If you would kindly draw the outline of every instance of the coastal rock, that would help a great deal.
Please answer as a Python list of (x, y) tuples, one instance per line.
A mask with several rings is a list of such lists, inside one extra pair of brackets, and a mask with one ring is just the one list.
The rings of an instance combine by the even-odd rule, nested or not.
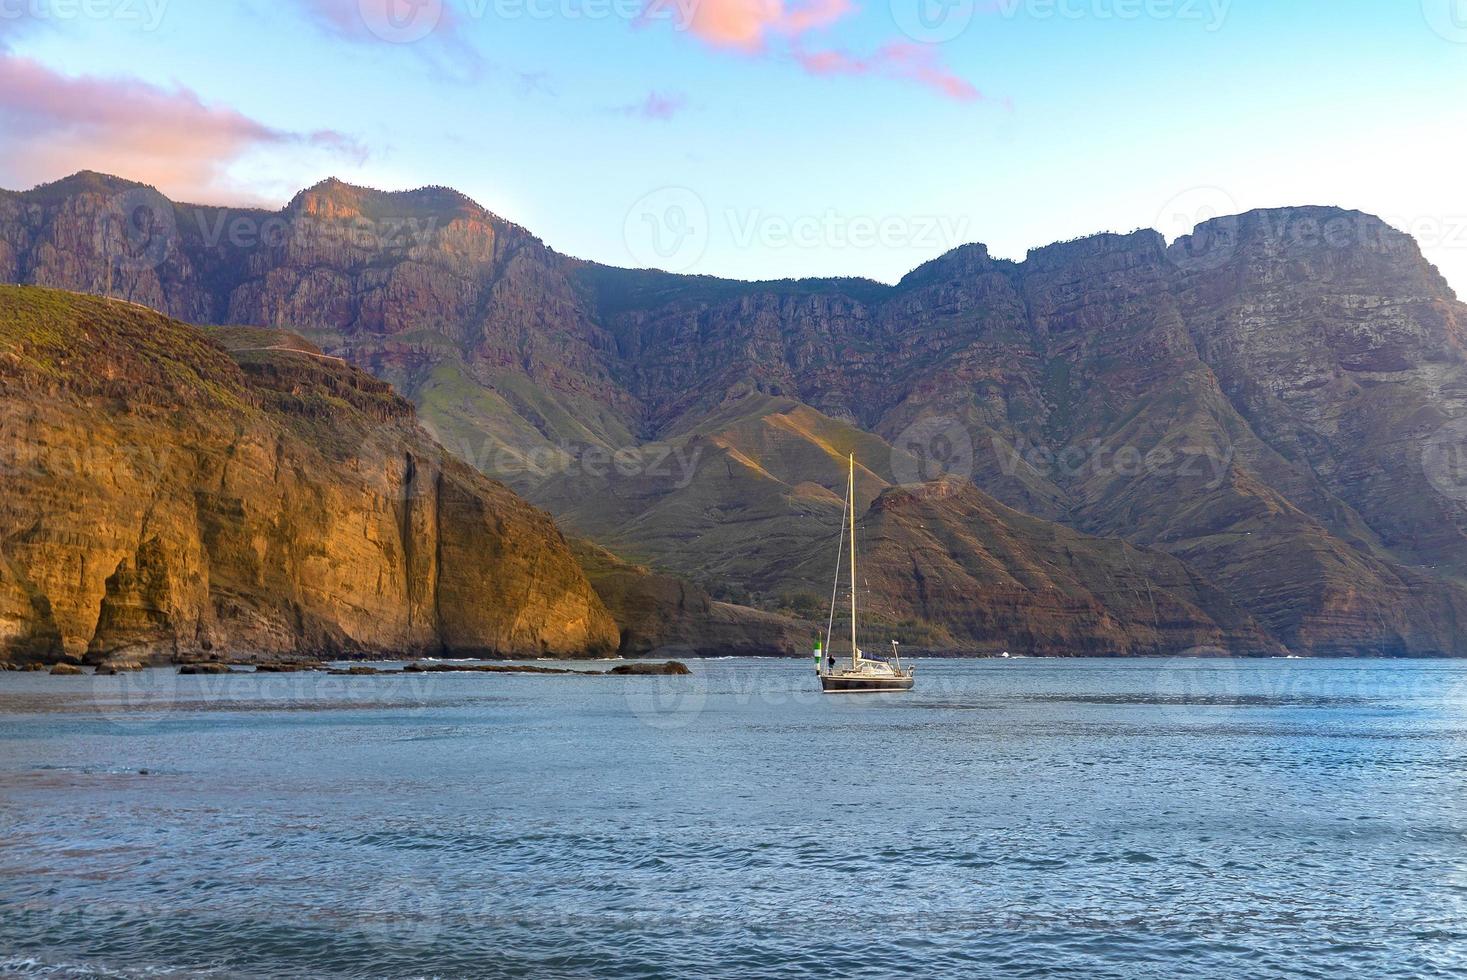
[(611, 669), (609, 673), (613, 675), (638, 676), (680, 676), (689, 675), (693, 672), (684, 664), (680, 662), (673, 661), (664, 663), (632, 663), (619, 665)]
[(71, 664), (61, 663), (51, 667), (49, 673), (54, 676), (74, 676), (83, 674), (85, 672), (79, 667)]
[(98, 675), (105, 676), (114, 676), (119, 674), (140, 671), (145, 668), (141, 662), (129, 660), (109, 660), (96, 665), (94, 672)]
[(617, 629), (549, 517), (444, 452), (416, 424), (412, 408), (382, 383), (317, 352), (276, 348), (279, 334), (223, 333), (217, 339), (238, 349), (235, 357), (195, 328), (127, 304), (32, 288), (0, 287), (0, 431), (8, 489), (0, 503), (0, 651), (13, 656), (166, 662), (205, 655), (268, 662), (407, 651), (466, 651), (489, 656), (579, 656), (611, 653), (617, 644)]
[(198, 663), (181, 665), (178, 669), (178, 675), (217, 675), (233, 673), (232, 669), (228, 664), (218, 663)]

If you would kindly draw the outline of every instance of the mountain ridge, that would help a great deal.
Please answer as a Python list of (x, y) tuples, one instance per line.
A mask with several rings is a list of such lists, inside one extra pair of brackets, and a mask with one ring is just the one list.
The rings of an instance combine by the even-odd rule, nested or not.
[[(683, 487), (641, 473), (631, 489), (584, 467), (587, 454), (633, 455), (664, 443), (765, 485), (756, 492), (770, 538), (796, 550), (814, 541), (813, 501), (832, 488), (817, 443), (787, 450), (816, 469), (768, 482), (734, 433), (781, 422), (780, 398), (867, 433), (891, 484), (958, 473), (1004, 504), (1082, 532), (1164, 550), (1251, 612), (1275, 640), (1298, 652), (1467, 652), (1458, 623), (1467, 561), (1467, 520), (1455, 489), (1428, 468), (1432, 437), (1467, 413), (1463, 350), (1467, 313), (1409, 237), (1360, 212), (1308, 206), (1216, 218), (1170, 244), (1157, 232), (1106, 233), (1032, 249), (1023, 260), (994, 259), (980, 243), (957, 247), (891, 284), (835, 279), (750, 282), (616, 268), (566, 257), (502, 218), (455, 217), (418, 238), (336, 236), (332, 216), (308, 226), (288, 216), (280, 243), (200, 243), (190, 230), (157, 229), (165, 246), (113, 273), (114, 291), (199, 318), (287, 327), (395, 385), (451, 451), (552, 509), (574, 533), (608, 534), (609, 515), (639, 500), (610, 539), (626, 558), (689, 578), (714, 594), (779, 609), (813, 590), (813, 564), (804, 584), (763, 574), (738, 557), (759, 551), (759, 539), (740, 537), (728, 488), (698, 468)], [(60, 204), (0, 199), (0, 276), (104, 292), (103, 270), (117, 264), (95, 240), (108, 201), (82, 193)]]
[[(440, 197), (456, 206), (439, 210), (438, 217), (451, 217), (464, 214), (491, 219), (494, 223), (526, 233), (548, 251), (579, 264), (625, 273), (643, 273), (675, 280), (747, 286), (818, 284), (864, 284), (889, 290), (899, 288), (927, 268), (975, 251), (987, 262), (1021, 265), (1038, 254), (1103, 239), (1123, 239), (1135, 236), (1156, 236), (1165, 251), (1206, 231), (1265, 216), (1319, 213), (1335, 218), (1359, 218), (1410, 238), (1375, 214), (1339, 205), (1307, 204), (1255, 208), (1248, 211), (1205, 219), (1170, 242), (1155, 228), (1141, 226), (1126, 232), (1104, 230), (1028, 247), (1023, 259), (993, 258), (986, 243), (980, 241), (964, 242), (918, 264), (892, 284), (863, 277), (825, 276), (766, 279), (742, 279), (715, 274), (672, 273), (651, 267), (619, 266), (602, 261), (568, 256), (532, 233), (523, 225), (489, 210), (471, 196), (448, 185), (427, 184), (395, 191), (348, 182), (331, 174), (302, 189), (277, 208), (265, 205), (245, 206), (197, 201), (170, 201), (174, 206), (221, 211), (239, 211), (282, 215), (298, 209), (302, 201), (312, 195), (338, 191), (352, 197), (406, 201)], [(0, 195), (49, 197), (62, 190), (145, 190), (165, 200), (169, 200), (156, 186), (101, 171), (86, 169), (24, 189), (0, 188)], [(1451, 289), (1443, 276), (1439, 281)]]

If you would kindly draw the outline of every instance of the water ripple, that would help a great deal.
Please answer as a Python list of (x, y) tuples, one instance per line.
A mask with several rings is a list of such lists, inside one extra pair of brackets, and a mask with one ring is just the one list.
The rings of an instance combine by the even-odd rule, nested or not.
[(363, 698), (370, 677), (351, 687), (296, 676), (286, 700), (200, 687), (140, 725), (64, 678), (0, 676), (0, 976), (59, 977), (882, 977), (908, 973), (941, 977), (1409, 977), (1467, 972), (1467, 822), (1460, 802), (1467, 751), (1466, 669), (1445, 665), (1267, 662), (1200, 674), (1226, 690), (1153, 695), (1159, 663), (953, 662), (921, 665), (929, 695), (861, 701), (813, 695), (804, 665), (733, 660), (700, 665), (695, 687), (561, 684), (551, 677), (423, 686), (409, 698)]

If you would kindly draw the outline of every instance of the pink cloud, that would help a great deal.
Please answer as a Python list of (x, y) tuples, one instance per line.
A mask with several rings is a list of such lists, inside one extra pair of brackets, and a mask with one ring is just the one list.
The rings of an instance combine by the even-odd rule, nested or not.
[(819, 75), (862, 75), (870, 73), (871, 67), (867, 61), (841, 51), (830, 50), (815, 52), (797, 51), (793, 53), (795, 58), (808, 73)]
[(792, 37), (834, 24), (855, 10), (849, 0), (812, 0), (787, 7), (784, 0), (650, 0), (643, 12), (643, 20), (671, 20), (679, 31), (687, 31), (715, 46), (754, 52), (761, 51), (771, 36)]
[(671, 20), (677, 29), (687, 31), (714, 47), (737, 49), (749, 54), (767, 54), (778, 43), (804, 71), (814, 75), (869, 75), (916, 83), (955, 101), (974, 102), (983, 98), (973, 85), (945, 67), (935, 47), (901, 40), (889, 41), (870, 55), (856, 55), (840, 49), (812, 50), (805, 42), (811, 35), (828, 30), (858, 11), (851, 0), (813, 0), (787, 5), (784, 0), (648, 0), (641, 21)]
[(786, 13), (779, 27), (782, 32), (797, 36), (806, 32), (827, 27), (855, 12), (854, 6), (847, 0), (811, 0), (811, 2), (794, 8)]
[(683, 29), (688, 30), (703, 40), (718, 46), (738, 48), (751, 51), (759, 50), (764, 44), (765, 35), (782, 16), (782, 3), (778, 0), (706, 0), (691, 6), (685, 23), (678, 25)]
[(982, 94), (972, 84), (948, 70), (941, 62), (932, 46), (894, 40), (884, 45), (871, 55), (857, 56), (839, 50), (807, 51), (798, 48), (793, 51), (795, 59), (809, 73), (819, 75), (873, 75), (907, 80), (926, 86), (951, 99), (968, 102), (982, 100)]
[(644, 100), (628, 105), (619, 107), (616, 111), (622, 114), (649, 120), (668, 121), (686, 108), (686, 98), (677, 94), (662, 94), (654, 91), (648, 94)]
[(0, 128), (6, 132), (7, 152), (0, 156), (0, 184), (25, 187), (81, 169), (104, 169), (155, 185), (171, 196), (200, 201), (234, 193), (225, 174), (229, 166), (246, 154), (260, 148), (294, 146), (315, 148), (337, 156), (365, 158), (365, 151), (350, 138), (329, 129), (303, 134), (274, 129), (233, 109), (206, 103), (185, 87), (162, 88), (135, 79), (65, 76), (31, 59), (0, 54)]

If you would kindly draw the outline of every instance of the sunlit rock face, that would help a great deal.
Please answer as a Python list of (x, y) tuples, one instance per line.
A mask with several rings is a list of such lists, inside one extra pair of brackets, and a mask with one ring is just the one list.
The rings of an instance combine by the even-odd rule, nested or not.
[(256, 328), (206, 333), (138, 307), (32, 287), (0, 287), (0, 446), (6, 485), (0, 509), (0, 659), (162, 660), (203, 655), (255, 658), (392, 654), (580, 655), (612, 652), (617, 630), (549, 516), (447, 454), (418, 427), (412, 406), (378, 381), (288, 335)]

